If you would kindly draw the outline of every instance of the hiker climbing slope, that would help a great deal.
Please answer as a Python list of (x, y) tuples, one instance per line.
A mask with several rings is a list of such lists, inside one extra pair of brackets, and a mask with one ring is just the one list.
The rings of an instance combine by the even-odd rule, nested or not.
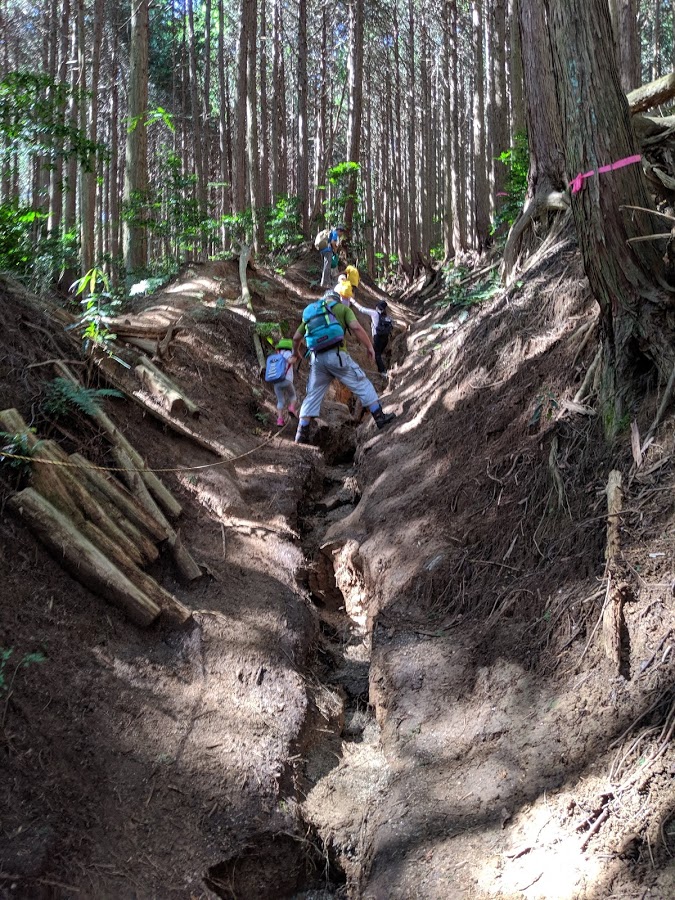
[(337, 254), (339, 242), (341, 238), (346, 232), (345, 225), (338, 225), (333, 229), (329, 228), (319, 232), (316, 237), (315, 242), (315, 246), (320, 252), (322, 263), (321, 287), (327, 289), (333, 288), (334, 280), (334, 273), (337, 278), (337, 262), (335, 267), (332, 266), (333, 256)]
[(371, 326), (376, 365), (379, 373), (383, 375), (387, 374), (387, 368), (382, 357), (394, 328), (394, 323), (387, 313), (388, 305), (386, 301), (379, 302), (374, 310), (359, 304), (356, 300), (352, 300), (350, 304), (361, 313), (367, 315), (371, 320)]
[(309, 430), (311, 419), (320, 415), (322, 401), (332, 380), (336, 378), (359, 398), (364, 408), (369, 409), (379, 429), (395, 419), (395, 413), (384, 413), (377, 394), (372, 384), (358, 365), (347, 353), (345, 336), (348, 331), (364, 346), (370, 359), (374, 361), (375, 353), (370, 339), (351, 309), (340, 302), (340, 297), (334, 292), (329, 292), (323, 297), (306, 307), (303, 313), (303, 321), (294, 334), (292, 363), (299, 359), (301, 343), (305, 340), (311, 360), (307, 392), (300, 411), (299, 423), (295, 439), (296, 443), (309, 443)]

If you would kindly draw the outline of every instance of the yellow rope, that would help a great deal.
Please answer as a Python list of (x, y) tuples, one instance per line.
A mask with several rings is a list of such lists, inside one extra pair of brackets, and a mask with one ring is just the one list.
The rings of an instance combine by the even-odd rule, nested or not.
[(75, 462), (45, 459), (40, 459), (28, 456), (17, 455), (0, 450), (0, 457), (22, 461), (63, 467), (106, 472), (126, 472), (130, 471), (160, 473), (178, 473), (195, 471), (217, 467), (238, 461), (258, 451), (281, 435), (291, 422), (287, 422), (279, 431), (272, 435), (262, 443), (241, 455), (211, 463), (188, 467), (158, 468), (153, 469), (148, 467), (140, 469), (132, 467), (111, 467), (90, 465), (84, 466)]

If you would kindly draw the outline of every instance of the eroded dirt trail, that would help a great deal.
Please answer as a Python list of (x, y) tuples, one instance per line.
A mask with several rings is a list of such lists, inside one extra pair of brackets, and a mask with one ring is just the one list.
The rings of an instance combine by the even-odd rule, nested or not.
[[(591, 362), (593, 313), (573, 247), (565, 246), (527, 285), (461, 314), (418, 300), (419, 322), (392, 342), (393, 378), (377, 386), (398, 419), (382, 433), (335, 397), (325, 405), (314, 449), (292, 444), (292, 425), (273, 433), (274, 397), (260, 382), (247, 319), (230, 308), (239, 294), (235, 264), (199, 266), (156, 301), (180, 321), (162, 365), (199, 405), (201, 445), (168, 431), (134, 405), (111, 401), (109, 411), (152, 468), (161, 469), (184, 509), (176, 526), (204, 573), (191, 587), (183, 584), (167, 551), (152, 567), (153, 577), (194, 611), (189, 627), (140, 630), (69, 577), (13, 517), (0, 518), (0, 576), (5, 589), (0, 612), (0, 647), (12, 648), (17, 660), (40, 649), (45, 663), (17, 669), (10, 696), (2, 696), (0, 883), (3, 898), (237, 898), (245, 900), (398, 900), (666, 898), (674, 894), (675, 817), (672, 685), (675, 681), (671, 422), (651, 447), (641, 471), (633, 467), (629, 440), (607, 448), (594, 409), (570, 403)], [(23, 305), (6, 293), (4, 400), (30, 420), (55, 343), (22, 327)], [(623, 577), (632, 599), (624, 605), (623, 666), (619, 672), (603, 649), (604, 609), (612, 590), (605, 559), (608, 473), (618, 467), (626, 477), (620, 541)], [(309, 295), (305, 280), (257, 272), (250, 279), (259, 322), (296, 322)], [(106, 440), (81, 419), (55, 430), (66, 449), (109, 464)], [(16, 490), (21, 474), (3, 480), (4, 497)], [(238, 458), (229, 463), (209, 449), (218, 446)], [(296, 380), (303, 395), (305, 367)]]

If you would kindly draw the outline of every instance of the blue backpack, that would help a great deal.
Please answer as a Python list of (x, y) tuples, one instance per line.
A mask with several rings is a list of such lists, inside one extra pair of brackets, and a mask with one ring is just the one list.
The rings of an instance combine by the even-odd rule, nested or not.
[(305, 326), (305, 340), (309, 351), (320, 352), (340, 344), (344, 341), (345, 333), (343, 328), (331, 310), (340, 303), (339, 298), (330, 300), (325, 296), (304, 308), (302, 319)]
[(265, 382), (273, 384), (285, 381), (288, 369), (288, 360), (282, 353), (275, 353), (267, 357), (265, 375)]

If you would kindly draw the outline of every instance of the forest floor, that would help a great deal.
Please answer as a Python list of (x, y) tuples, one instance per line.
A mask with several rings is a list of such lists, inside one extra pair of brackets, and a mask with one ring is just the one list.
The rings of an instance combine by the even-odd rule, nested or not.
[[(180, 535), (205, 574), (186, 586), (165, 549), (149, 572), (194, 612), (188, 625), (143, 628), (72, 579), (4, 504), (27, 479), (21, 469), (2, 467), (0, 531), (0, 898), (316, 900), (345, 897), (369, 900), (478, 898), (667, 898), (675, 895), (675, 676), (673, 419), (667, 418), (643, 454), (631, 448), (630, 422), (608, 446), (593, 406), (572, 402), (596, 353), (596, 313), (574, 244), (568, 240), (531, 269), (513, 289), (461, 313), (423, 289), (391, 308), (401, 327), (392, 341), (390, 379), (370, 374), (395, 422), (381, 433), (337, 392), (326, 404), (313, 448), (293, 444), (293, 423), (276, 430), (273, 391), (261, 382), (247, 321), (235, 307), (240, 290), (236, 261), (192, 265), (156, 296), (137, 299), (128, 315), (137, 322), (161, 313), (180, 325), (160, 365), (203, 410), (195, 431), (236, 458), (228, 461), (170, 430), (125, 399), (106, 400), (106, 411), (181, 502)], [(77, 348), (44, 305), (3, 281), (0, 314), (0, 409), (15, 407), (39, 432), (98, 465), (112, 465), (106, 437), (85, 418), (47, 423), (37, 410), (56, 358), (77, 363)], [(309, 251), (284, 275), (248, 269), (258, 321), (289, 322), (291, 334), (313, 290), (317, 262)], [(624, 475), (619, 560), (607, 568), (607, 481), (612, 469)], [(619, 662), (605, 650), (617, 597), (623, 598)], [(654, 392), (631, 429), (644, 438), (658, 406), (658, 391)], [(360, 301), (374, 306), (377, 293), (362, 285)], [(306, 364), (295, 380), (303, 396)]]

